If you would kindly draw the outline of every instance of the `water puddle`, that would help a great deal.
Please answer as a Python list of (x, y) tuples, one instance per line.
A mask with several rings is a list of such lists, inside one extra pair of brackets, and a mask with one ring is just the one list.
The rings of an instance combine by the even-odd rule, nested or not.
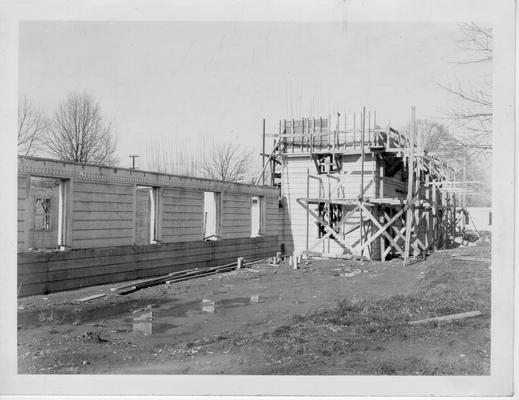
[(248, 297), (238, 297), (218, 300), (204, 299), (193, 301), (182, 301), (178, 299), (159, 300), (155, 299), (136, 299), (117, 304), (107, 304), (102, 307), (91, 308), (78, 306), (71, 309), (49, 309), (44, 311), (30, 312), (18, 311), (18, 324), (23, 326), (40, 325), (54, 325), (59, 324), (76, 326), (89, 323), (93, 323), (95, 327), (112, 327), (113, 332), (137, 332), (146, 336), (166, 334), (177, 328), (187, 325), (186, 319), (209, 314), (225, 314), (226, 310), (233, 308), (253, 305), (267, 301), (267, 297), (255, 295)]
[(245, 297), (238, 297), (234, 298), (215, 301), (208, 299), (202, 299), (202, 312), (214, 313), (225, 309), (234, 307), (245, 306), (253, 304), (256, 304), (260, 302), (260, 297), (256, 295), (255, 296)]
[(146, 336), (163, 333), (175, 328), (179, 326), (171, 323), (156, 321), (154, 321), (154, 311), (149, 312), (141, 315), (133, 319), (132, 331), (144, 334)]
[(246, 306), (256, 304), (263, 302), (267, 298), (261, 298), (257, 294), (249, 297), (240, 297), (218, 300), (204, 299), (197, 301), (178, 303), (172, 306), (164, 305), (147, 311), (132, 318), (131, 320), (132, 330), (147, 336), (168, 333), (174, 329), (183, 326), (178, 319), (206, 313), (213, 314), (218, 313), (230, 308)]

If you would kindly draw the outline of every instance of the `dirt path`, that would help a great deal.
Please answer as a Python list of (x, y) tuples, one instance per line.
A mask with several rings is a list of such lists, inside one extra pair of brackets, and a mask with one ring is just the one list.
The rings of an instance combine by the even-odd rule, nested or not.
[[(282, 373), (287, 360), (271, 359), (269, 340), (260, 340), (292, 322), (292, 316), (323, 312), (332, 309), (341, 298), (356, 302), (384, 300), (396, 295), (415, 295), (428, 267), (451, 259), (452, 254), (461, 254), (460, 250), (433, 254), (428, 260), (404, 268), (399, 259), (384, 263), (329, 260), (312, 260), (295, 271), (285, 264), (277, 266), (257, 265), (251, 268), (170, 285), (160, 285), (122, 296), (110, 292), (111, 285), (20, 299), (18, 303), (18, 348), (20, 373), (164, 373), (255, 374)], [(474, 361), (468, 350), (460, 347), (462, 334), (466, 343), (482, 342), (480, 348), (486, 343), (485, 334), (464, 325), (453, 345), (444, 330), (430, 333), (426, 347), (421, 337), (397, 341), (390, 346), (380, 344), (378, 349), (366, 348), (363, 357), (380, 359), (372, 373), (393, 373), (388, 361), (399, 357), (406, 363), (416, 363), (416, 359), (437, 359), (442, 363), (449, 363), (453, 348), (470, 362)], [(337, 359), (313, 371), (301, 364), (300, 373), (355, 373), (355, 359)], [(326, 339), (342, 340), (340, 328), (330, 326)], [(98, 293), (107, 293), (104, 297), (80, 304), (74, 300)], [(466, 249), (472, 256), (479, 256), (488, 250)]]

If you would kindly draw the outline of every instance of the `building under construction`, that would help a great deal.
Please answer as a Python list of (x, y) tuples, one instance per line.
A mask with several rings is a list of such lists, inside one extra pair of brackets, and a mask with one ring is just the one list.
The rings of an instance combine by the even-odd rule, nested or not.
[(375, 112), (363, 112), (336, 116), (334, 124), (330, 118), (308, 118), (280, 121), (278, 132), (271, 134), (264, 132), (263, 139), (274, 137), (274, 145), (270, 155), (264, 154), (265, 160), (262, 175), (258, 181), (280, 187), (285, 213), (285, 237), (290, 237), (296, 254), (317, 252), (332, 255), (354, 255), (384, 261), (391, 257), (402, 257), (405, 261), (410, 256), (424, 255), (429, 251), (448, 246), (456, 235), (455, 230), (459, 219), (464, 220), (464, 209), (457, 204), (456, 194), (463, 196), (471, 189), (456, 180), (455, 171), (441, 159), (423, 150), (423, 138), (416, 137), (413, 108), (411, 134), (406, 135), (388, 125), (384, 127), (377, 125)]
[(274, 145), (270, 154), (263, 153), (264, 167), (256, 185), (250, 185), (104, 166), (89, 165), (29, 157), (18, 157), (18, 292), (21, 296), (168, 274), (196, 267), (209, 268), (236, 261), (238, 257), (259, 258), (281, 253), (298, 255), (315, 253), (351, 257), (356, 256), (383, 261), (393, 257), (417, 257), (437, 248), (448, 246), (456, 235), (455, 231), (465, 210), (456, 204), (456, 194), (464, 194), (468, 189), (456, 181), (454, 170), (438, 158), (424, 151), (421, 138), (403, 134), (390, 126), (377, 126), (375, 113), (338, 115), (333, 125), (330, 117), (280, 121), (278, 132), (270, 134), (263, 131), (264, 147), (267, 137), (273, 137)]

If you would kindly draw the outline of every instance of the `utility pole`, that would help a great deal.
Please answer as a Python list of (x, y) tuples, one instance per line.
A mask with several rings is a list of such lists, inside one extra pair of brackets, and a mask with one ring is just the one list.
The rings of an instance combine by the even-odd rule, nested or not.
[(133, 154), (128, 156), (131, 158), (132, 158), (132, 165), (131, 169), (134, 170), (135, 170), (135, 158), (139, 157), (139, 155), (138, 155)]

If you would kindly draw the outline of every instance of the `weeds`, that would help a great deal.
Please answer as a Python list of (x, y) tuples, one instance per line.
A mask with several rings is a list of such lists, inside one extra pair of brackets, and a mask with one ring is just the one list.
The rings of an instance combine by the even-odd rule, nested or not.
[(408, 321), (480, 309), (488, 314), (490, 307), (490, 272), (483, 267), (465, 266), (452, 267), (447, 260), (428, 264), (421, 282), (414, 295), (399, 295), (384, 299), (374, 300), (343, 299), (332, 309), (293, 316), (287, 323), (263, 334), (255, 340), (254, 346), (263, 346), (270, 361), (269, 365), (277, 365), (270, 373), (294, 373), (315, 370), (316, 366), (326, 367), (346, 356), (354, 358), (361, 354), (355, 373), (364, 373), (376, 375), (424, 375), (467, 374), (484, 371), (487, 366), (480, 363), (432, 362), (417, 358), (394, 359), (374, 361), (370, 360), (366, 353), (383, 353), (386, 349), (384, 344), (392, 341), (405, 342), (412, 340), (418, 340), (425, 336), (445, 335), (446, 331), (453, 332), (457, 329), (463, 329), (469, 324), (482, 329), (488, 328), (488, 322), (458, 322), (445, 326), (433, 323), (425, 326), (409, 326)]

